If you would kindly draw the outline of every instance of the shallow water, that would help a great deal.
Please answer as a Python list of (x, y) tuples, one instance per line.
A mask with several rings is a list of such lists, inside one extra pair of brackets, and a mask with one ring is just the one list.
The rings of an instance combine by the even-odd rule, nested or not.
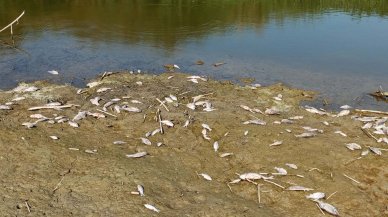
[[(309, 0), (293, 1), (289, 0), (279, 1), (253, 0), (231, 1), (218, 0), (208, 1), (101, 1), (97, 0), (69, 1), (41, 1), (3, 0), (0, 4), (0, 27), (4, 26), (20, 14), (22, 10), (26, 10), (26, 14), (15, 29), (16, 34), (14, 40), (18, 50), (8, 47), (11, 42), (9, 32), (0, 32), (0, 88), (11, 88), (18, 82), (45, 79), (82, 85), (84, 81), (105, 70), (131, 70), (138, 69), (155, 73), (164, 71), (163, 64), (170, 63), (178, 64), (182, 71), (236, 81), (244, 77), (255, 77), (257, 83), (268, 84), (283, 82), (294, 87), (316, 90), (321, 92), (323, 98), (328, 98), (333, 108), (345, 103), (364, 108), (388, 109), (388, 103), (378, 102), (365, 94), (375, 91), (379, 85), (388, 90), (388, 1), (329, 0), (320, 2)], [(46, 72), (54, 69), (60, 72), (60, 76), (52, 76)], [(194, 65), (197, 60), (203, 60), (206, 65), (200, 66)], [(211, 65), (216, 62), (228, 63), (216, 68)], [(321, 101), (315, 103), (320, 106)]]

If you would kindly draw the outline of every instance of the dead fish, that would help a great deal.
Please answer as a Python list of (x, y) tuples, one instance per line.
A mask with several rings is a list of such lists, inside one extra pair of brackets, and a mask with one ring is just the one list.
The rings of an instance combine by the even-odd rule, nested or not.
[(187, 80), (197, 84), (198, 83), (199, 83), (197, 79), (192, 78), (192, 79)]
[(91, 82), (85, 85), (88, 86), (86, 87), (92, 88), (101, 84), (101, 82)]
[(110, 101), (106, 103), (103, 105), (103, 110), (106, 111), (107, 111), (107, 108), (116, 103), (112, 101)]
[(221, 158), (227, 157), (233, 155), (233, 153), (223, 153), (221, 154), (220, 155)]
[(364, 129), (370, 129), (373, 125), (374, 124), (370, 122), (368, 123), (367, 123), (360, 128)]
[(192, 76), (189, 76), (186, 78), (191, 79), (199, 79), (203, 81), (207, 81), (207, 79), (200, 76), (194, 76), (196, 75)]
[(72, 121), (75, 122), (79, 121), (85, 118), (86, 118), (87, 112), (85, 111), (80, 111), (73, 119)]
[(346, 110), (353, 108), (352, 107), (348, 105), (344, 105), (339, 108)]
[(360, 150), (361, 148), (361, 146), (359, 144), (355, 143), (349, 143), (345, 145), (347, 146), (346, 147), (351, 150), (353, 151), (354, 150)]
[(151, 141), (149, 139), (145, 138), (141, 138), (142, 143), (146, 145), (152, 145)]
[(280, 110), (279, 109), (275, 107), (270, 107), (272, 108), (267, 108), (264, 113), (268, 115), (278, 115), (280, 114)]
[(167, 79), (169, 80), (173, 78), (174, 77), (176, 76), (169, 76)]
[(185, 128), (187, 128), (190, 123), (190, 120), (186, 120), (183, 126)]
[(254, 111), (249, 107), (245, 105), (240, 105), (240, 107), (247, 111), (252, 112), (250, 113), (254, 113)]
[(193, 97), (192, 98), (194, 103), (198, 101), (205, 96), (203, 95), (198, 95)]
[(140, 86), (144, 85), (143, 84), (143, 82), (139, 81), (137, 81), (136, 84)]
[(48, 73), (54, 75), (58, 75), (59, 73), (59, 72), (55, 70), (52, 70), (48, 71)]
[(94, 105), (99, 106), (100, 105), (99, 101), (102, 99), (100, 97), (96, 97), (92, 99), (90, 99), (90, 102)]
[(361, 156), (365, 156), (369, 154), (369, 150), (364, 150), (363, 152), (362, 150)]
[(326, 121), (324, 121), (321, 123), (327, 126), (329, 126), (329, 123)]
[(129, 102), (136, 104), (141, 104), (143, 103), (137, 100), (132, 100)]
[(293, 169), (298, 169), (297, 165), (289, 163), (286, 163), (285, 165)]
[(12, 108), (10, 106), (6, 105), (0, 105), (0, 110), (12, 110)]
[(38, 123), (34, 123), (26, 122), (21, 124), (23, 125), (21, 126), (24, 126), (28, 128), (29, 129), (36, 127), (36, 124)]
[(165, 143), (159, 142), (155, 145), (157, 145), (157, 147), (159, 147), (166, 144), (163, 144)]
[(175, 101), (177, 101), (177, 97), (171, 94), (170, 93), (170, 98)]
[(34, 86), (29, 86), (29, 87), (21, 85), (12, 90), (15, 92), (25, 93), (26, 92), (34, 92), (39, 90), (39, 88)]
[(206, 180), (211, 181), (212, 181), (212, 179), (208, 174), (202, 173), (201, 174), (197, 174), (201, 176)]
[(315, 108), (310, 106), (306, 106), (305, 110), (311, 113), (316, 114), (323, 115), (327, 115), (327, 113), (319, 110)]
[(140, 195), (141, 196), (145, 196), (144, 191), (144, 187), (141, 185), (137, 185), (137, 189)]
[(254, 173), (246, 173), (239, 175), (239, 178), (242, 180), (258, 180), (263, 178), (265, 176), (260, 175), (262, 174)]
[(339, 216), (339, 213), (335, 207), (330, 204), (320, 201), (317, 201), (318, 204), (321, 209), (335, 216)]
[(86, 149), (85, 152), (91, 154), (97, 154), (97, 150), (95, 148), (94, 150)]
[(167, 97), (165, 97), (165, 101), (168, 103), (173, 103), (174, 102), (171, 98)]
[(15, 102), (20, 101), (26, 99), (26, 97), (17, 97), (11, 100), (11, 101)]
[(121, 107), (119, 105), (115, 105), (114, 107), (114, 111), (117, 113), (121, 113)]
[(272, 98), (275, 99), (277, 101), (282, 101), (282, 96), (283, 98), (282, 94), (279, 94), (276, 96)]
[(213, 148), (216, 153), (217, 152), (219, 148), (219, 144), (217, 140), (215, 143), (214, 141)]
[(211, 140), (211, 138), (207, 135), (207, 131), (208, 130), (204, 129), (202, 131), (203, 138), (207, 140)]
[(207, 130), (212, 131), (212, 130), (208, 124), (204, 124), (203, 122), (202, 127)]
[(175, 126), (174, 125), (174, 123), (172, 121), (168, 120), (163, 120), (159, 122), (163, 123), (161, 124), (171, 127)]
[(158, 213), (161, 211), (154, 206), (149, 204), (144, 204), (144, 206), (148, 209)]
[(381, 149), (379, 148), (373, 147), (369, 147), (370, 150), (374, 153), (378, 155), (382, 155)]
[(67, 122), (69, 123), (69, 125), (75, 128), (78, 128), (79, 126), (79, 124), (75, 122), (71, 121)]
[(45, 116), (41, 114), (33, 114), (29, 116), (31, 117), (29, 118), (40, 119), (50, 119)]
[(214, 63), (213, 65), (214, 67), (218, 67), (223, 65), (227, 63), (221, 62), (217, 62), (219, 63)]
[(286, 124), (293, 124), (294, 122), (294, 121), (287, 119), (283, 119), (282, 118), (281, 123)]
[(107, 91), (112, 90), (112, 88), (108, 88), (104, 87), (106, 88), (101, 88), (97, 90), (97, 93), (102, 93)]
[(161, 130), (162, 129), (159, 128), (155, 129), (155, 130), (151, 132), (151, 136), (157, 135), (156, 134), (161, 132)]
[(286, 170), (283, 168), (278, 167), (274, 167), (274, 169), (278, 172), (276, 173), (272, 173), (272, 175), (287, 175), (287, 170)]
[(245, 131), (244, 134), (244, 136), (247, 136), (249, 132), (250, 131)]
[(291, 186), (287, 188), (287, 190), (294, 191), (310, 191), (315, 190), (311, 188), (307, 188), (302, 186)]
[(120, 108), (123, 110), (129, 112), (140, 113), (141, 111), (139, 108), (135, 107), (130, 107), (126, 105), (125, 105)]
[(337, 114), (336, 117), (340, 117), (345, 116), (350, 114), (350, 110), (343, 110)]
[(319, 200), (325, 198), (325, 193), (321, 192), (317, 192), (307, 195), (306, 196), (307, 199), (314, 200)]
[(310, 138), (316, 136), (316, 134), (312, 132), (307, 132), (297, 135), (295, 135), (295, 137), (300, 138)]
[(104, 118), (107, 117), (103, 114), (95, 112), (96, 113), (88, 112), (87, 111), (87, 115), (90, 116), (94, 117), (98, 119), (100, 118)]
[(294, 117), (290, 117), (287, 119), (294, 120), (299, 120), (303, 119), (303, 116), (292, 116)]
[(242, 123), (246, 125), (248, 124), (261, 125), (266, 125), (266, 122), (259, 119), (255, 119), (253, 120), (249, 120)]
[(54, 140), (58, 140), (59, 138), (56, 136), (50, 136), (50, 138)]
[(114, 141), (113, 144), (116, 145), (122, 145), (127, 143), (123, 141), (122, 141)]
[(384, 142), (387, 144), (388, 144), (388, 138), (386, 137), (382, 138), (379, 138), (377, 142), (379, 143)]
[(192, 110), (195, 110), (196, 107), (194, 103), (189, 103), (185, 106), (188, 108)]
[(139, 153), (131, 154), (127, 154), (126, 157), (129, 158), (140, 158), (145, 156), (149, 153), (145, 152), (137, 152)]
[(274, 142), (268, 146), (271, 146), (269, 147), (274, 146), (278, 146), (284, 143), (283, 142), (283, 141), (274, 140)]
[(341, 131), (336, 131), (333, 133), (339, 134), (344, 137), (347, 137), (347, 135)]

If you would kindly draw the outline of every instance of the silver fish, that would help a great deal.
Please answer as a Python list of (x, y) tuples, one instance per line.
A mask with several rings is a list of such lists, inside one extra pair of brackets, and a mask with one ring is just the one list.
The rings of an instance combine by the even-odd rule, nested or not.
[(141, 196), (145, 196), (144, 191), (144, 187), (141, 185), (137, 185), (137, 189), (140, 195)]
[(145, 138), (141, 138), (142, 143), (146, 145), (152, 145), (151, 141), (149, 139)]
[(149, 153), (145, 152), (137, 152), (139, 153), (131, 154), (127, 154), (126, 157), (129, 158), (140, 158), (145, 156)]
[(205, 129), (211, 131), (212, 131), (212, 130), (208, 124), (203, 123), (201, 126)]
[(212, 181), (212, 179), (208, 174), (202, 173), (201, 174), (197, 174), (201, 176), (206, 180), (211, 181)]
[(310, 191), (315, 190), (311, 188), (307, 188), (302, 186), (291, 186), (287, 188), (287, 190), (294, 191)]
[(90, 99), (90, 102), (94, 105), (99, 106), (100, 105), (99, 101), (102, 99), (100, 97), (96, 97), (92, 99)]
[(144, 206), (148, 209), (158, 213), (161, 211), (154, 206), (149, 204), (144, 204)]
[(255, 119), (253, 120), (249, 120), (242, 123), (246, 125), (248, 124), (261, 125), (266, 125), (266, 122), (259, 119)]
[(321, 209), (335, 216), (339, 216), (339, 212), (338, 211), (335, 207), (330, 204), (320, 201), (317, 201), (318, 204)]
[(313, 193), (309, 195), (306, 196), (307, 199), (314, 200), (319, 200), (325, 198), (325, 193), (321, 192), (317, 192)]
[(216, 153), (217, 152), (219, 148), (219, 144), (217, 140), (215, 143), (214, 141), (213, 148)]

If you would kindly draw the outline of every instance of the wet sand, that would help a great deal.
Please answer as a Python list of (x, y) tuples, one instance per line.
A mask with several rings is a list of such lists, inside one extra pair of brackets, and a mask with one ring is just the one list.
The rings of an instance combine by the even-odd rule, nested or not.
[[(335, 192), (330, 198), (321, 200), (336, 207), (341, 216), (388, 216), (388, 190), (387, 144), (376, 141), (361, 130), (363, 123), (350, 117), (357, 115), (353, 110), (349, 115), (339, 117), (329, 114), (322, 115), (310, 113), (300, 106), (301, 100), (311, 100), (314, 92), (292, 89), (281, 84), (264, 87), (239, 86), (226, 82), (197, 79), (198, 83), (187, 81), (188, 74), (168, 73), (157, 75), (132, 75), (128, 73), (118, 73), (98, 80), (98, 86), (83, 89), (80, 95), (75, 87), (50, 84), (43, 81), (26, 85), (41, 88), (37, 91), (23, 93), (12, 91), (0, 91), (0, 106), (18, 97), (26, 97), (10, 106), (13, 110), (0, 110), (0, 193), (2, 197), (0, 212), (5, 216), (209, 216), (323, 216), (316, 203), (304, 197), (310, 193), (323, 192), (328, 196)], [(111, 115), (98, 119), (90, 116), (78, 121), (79, 127), (75, 128), (66, 123), (49, 123), (54, 120), (40, 121), (34, 128), (28, 129), (22, 123), (36, 121), (30, 115), (41, 114), (49, 118), (65, 116), (71, 119), (80, 111), (100, 112), (104, 104), (114, 98), (122, 99), (106, 109)], [(244, 180), (236, 184), (227, 184), (246, 172), (267, 173), (277, 185), (260, 180), (254, 180), (260, 185), (260, 202), (256, 185)], [(157, 110), (161, 111), (161, 119), (173, 121), (174, 127), (163, 126), (164, 133), (147, 137), (153, 145), (144, 145), (140, 138), (146, 138), (145, 134), (159, 128)], [(186, 106), (197, 95), (206, 95), (198, 101), (208, 101), (215, 110), (206, 113), (200, 105), (194, 111)], [(48, 109), (28, 111), (31, 107), (44, 105), (53, 102), (80, 106), (60, 110)], [(304, 126), (324, 131), (311, 138), (299, 138), (295, 136), (305, 132)], [(123, 111), (116, 113), (113, 109), (115, 105), (141, 108), (139, 113)], [(371, 152), (359, 159), (361, 152), (367, 150), (369, 146), (381, 148), (382, 156)], [(266, 115), (258, 113), (274, 106), (279, 110), (280, 115)], [(177, 101), (164, 103), (169, 111), (155, 99), (163, 100), (171, 94), (177, 97)], [(308, 192), (285, 190), (294, 185), (315, 189)], [(346, 148), (346, 143), (358, 143), (363, 149), (352, 151)], [(127, 158), (126, 154), (133, 154), (144, 151), (149, 154), (141, 158)], [(246, 120), (265, 120), (266, 125), (243, 124)], [(271, 175), (277, 172), (273, 167), (286, 168), (288, 175)], [(202, 134), (204, 122), (212, 128), (205, 133), (211, 140), (206, 140)], [(101, 97), (101, 106), (92, 105), (90, 100), (97, 96)], [(145, 196), (136, 195), (137, 185), (144, 186)], [(150, 204), (159, 209), (159, 214), (146, 208), (143, 204)], [(211, 182), (196, 174), (205, 173), (212, 177)], [(96, 93), (99, 88), (113, 88), (103, 93)], [(282, 145), (270, 146), (274, 140), (283, 141)], [(244, 105), (257, 110), (247, 111), (239, 106)], [(217, 140), (219, 144), (219, 150), (215, 152), (213, 144)], [(289, 168), (286, 163), (296, 164), (298, 169)], [(340, 129), (347, 137), (334, 133)], [(226, 157), (219, 157), (224, 153), (234, 153)], [(302, 119), (290, 120), (296, 116), (303, 116)], [(190, 123), (187, 128), (182, 126), (190, 119)], [(119, 145), (114, 141), (122, 141), (127, 143)], [(57, 136), (59, 140), (54, 140), (49, 136)], [(142, 104), (130, 102), (137, 99)], [(158, 141), (164, 144), (158, 148)], [(323, 125), (324, 120), (330, 125)], [(354, 179), (350, 180), (344, 174)]]

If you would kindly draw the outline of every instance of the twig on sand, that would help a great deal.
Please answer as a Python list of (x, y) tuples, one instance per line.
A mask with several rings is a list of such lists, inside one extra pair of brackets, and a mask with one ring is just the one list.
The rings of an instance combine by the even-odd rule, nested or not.
[(27, 201), (25, 201), (25, 204), (29, 213), (31, 213), (30, 207)]
[(365, 129), (361, 128), (362, 131), (370, 138), (372, 138), (376, 140), (377, 141), (379, 140)]
[(17, 18), (5, 27), (4, 28), (0, 30), (0, 33), (6, 29), (10, 27), (11, 31), (11, 35), (13, 35), (13, 25), (14, 23), (18, 23), (19, 19), (24, 15), (25, 11), (23, 11)]
[(58, 190), (61, 184), (65, 177), (66, 176), (62, 176), (61, 180), (59, 182), (53, 190), (53, 193), (57, 192), (55, 191)]
[(345, 174), (343, 174), (345, 177), (357, 183), (358, 184), (360, 184), (360, 182), (353, 178)]
[(117, 116), (105, 111), (99, 109), (95, 109), (98, 111), (113, 117), (117, 118)]
[(161, 113), (160, 109), (157, 110), (159, 125), (160, 129), (160, 133), (163, 134), (164, 133), (163, 128), (162, 122), (160, 121), (162, 121), (161, 117)]
[(156, 98), (156, 99), (160, 104), (161, 105), (169, 112), (169, 110), (165, 104), (165, 103), (160, 100), (161, 99)]
[(330, 199), (333, 195), (334, 195), (339, 191), (336, 191), (334, 192), (327, 197), (326, 200)]
[(388, 115), (388, 112), (381, 111), (371, 110), (366, 110), (356, 109), (353, 111), (360, 113), (370, 113), (375, 114)]
[(261, 202), (261, 188), (262, 184), (258, 184), (257, 187), (257, 194), (259, 205)]
[(263, 181), (270, 183), (280, 188), (284, 189), (286, 188), (274, 182), (264, 179)]

